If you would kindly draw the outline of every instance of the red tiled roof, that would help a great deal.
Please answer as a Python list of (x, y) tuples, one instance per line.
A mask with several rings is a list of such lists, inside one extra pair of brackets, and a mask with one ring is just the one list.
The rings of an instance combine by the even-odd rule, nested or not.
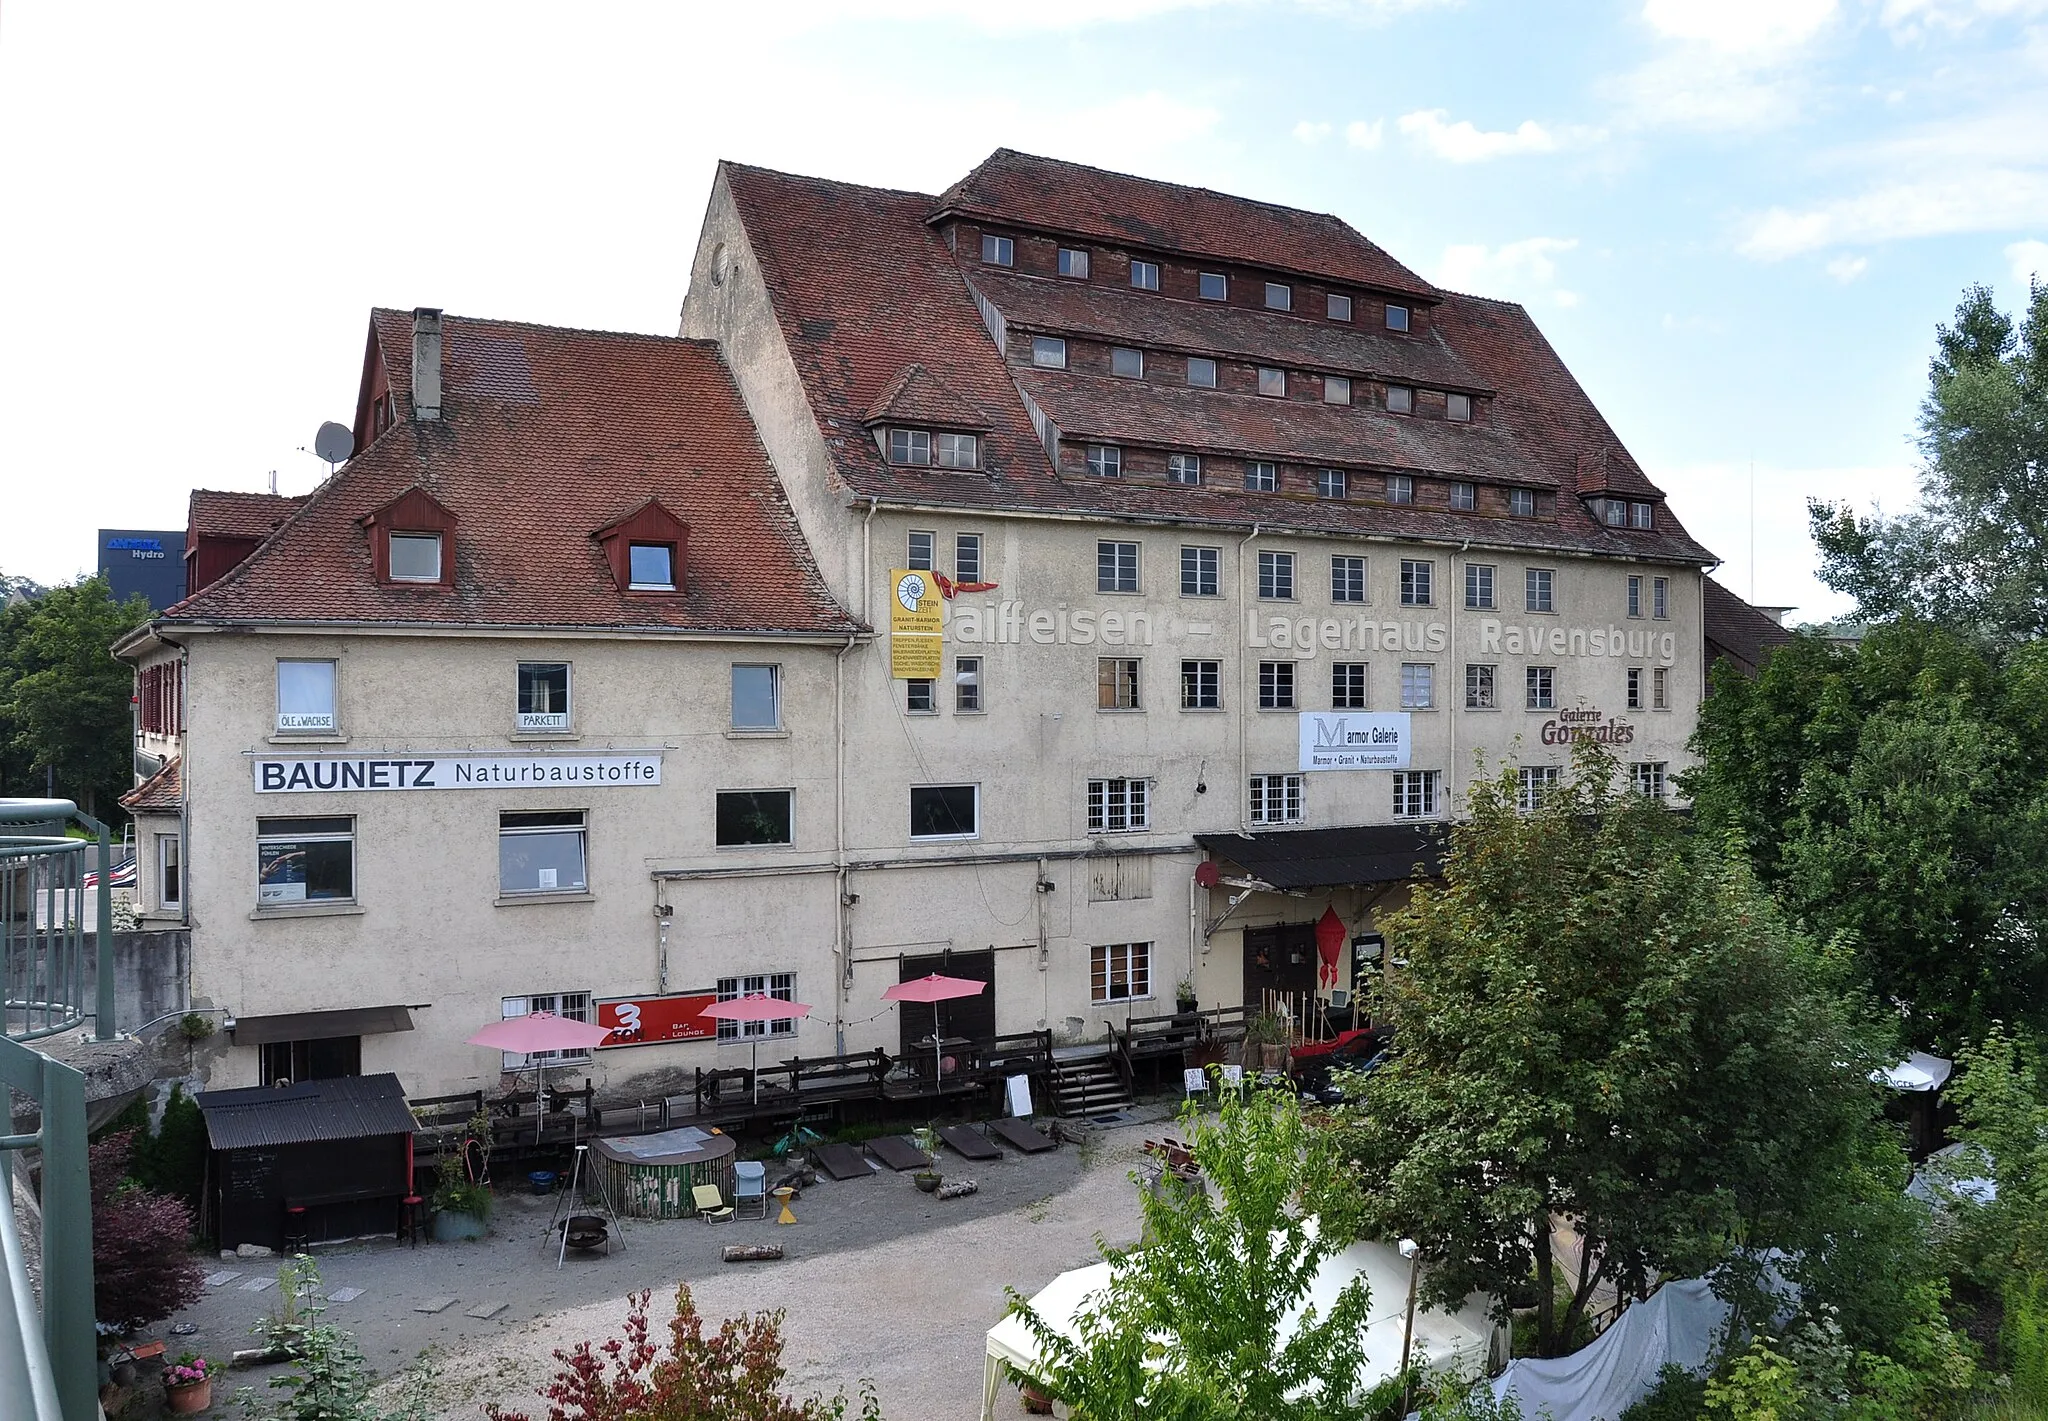
[[(486, 626), (616, 628), (811, 634), (848, 632), (857, 626), (828, 594), (719, 351), (708, 342), (449, 317), (444, 322), (443, 418), (414, 424), (409, 405), (413, 317), (382, 308), (372, 315), (372, 349), (389, 371), (403, 416), (325, 484), (249, 560), (169, 612), (171, 620), (272, 620), (316, 624), (358, 620)], [(376, 582), (364, 517), (416, 486), (455, 514), (453, 588), (391, 586)], [(682, 590), (672, 595), (628, 594), (611, 575), (594, 533), (653, 498), (691, 525)]]
[(1709, 666), (1725, 655), (1744, 675), (1755, 675), (1773, 650), (1794, 640), (1796, 634), (1713, 579), (1704, 577), (1703, 602), (1705, 636)]
[(120, 804), (132, 812), (149, 813), (176, 812), (182, 808), (181, 757), (171, 757), (158, 772), (119, 798)]
[(1280, 271), (1325, 276), (1433, 300), (1437, 290), (1339, 218), (1198, 188), (1168, 183), (1000, 148), (935, 201), (933, 219), (952, 214), (1005, 221), (1021, 227), (1069, 233), (1162, 251), (1183, 251)]
[(306, 501), (306, 496), (290, 496), (262, 493), (194, 489), (190, 494), (186, 535), (187, 550), (191, 549), (201, 537), (247, 538), (264, 539)]
[(864, 424), (892, 421), (978, 431), (990, 429), (990, 418), (919, 363), (906, 367), (869, 407), (864, 416)]

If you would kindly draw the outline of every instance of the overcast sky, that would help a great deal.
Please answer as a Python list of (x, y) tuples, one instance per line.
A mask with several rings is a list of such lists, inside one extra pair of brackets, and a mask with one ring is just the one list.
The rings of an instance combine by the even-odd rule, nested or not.
[(1122, 0), (919, 0), (659, 6), (373, 3), (227, 5), (6, 0), (0, 24), (0, 570), (51, 582), (91, 568), (96, 526), (181, 527), (190, 488), (309, 490), (326, 470), (306, 449), (323, 419), (351, 420), (371, 305), (436, 305), (461, 314), (672, 334), (717, 158), (935, 193), (1001, 144), (1340, 214), (1411, 267), (1452, 288), (1523, 301), (1737, 591), (1820, 617), (1843, 605), (1814, 580), (1802, 506), (1809, 495), (1903, 508), (1915, 493), (1913, 425), (1934, 333), (1970, 282), (1988, 282), (2009, 308), (2048, 264), (2048, 0)]

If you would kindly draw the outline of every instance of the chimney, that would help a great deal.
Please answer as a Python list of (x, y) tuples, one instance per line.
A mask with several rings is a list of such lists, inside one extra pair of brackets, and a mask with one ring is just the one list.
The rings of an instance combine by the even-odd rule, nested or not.
[(413, 311), (414, 324), (412, 370), (412, 399), (415, 418), (419, 420), (439, 420), (441, 413), (441, 395), (442, 313), (441, 309), (420, 307)]

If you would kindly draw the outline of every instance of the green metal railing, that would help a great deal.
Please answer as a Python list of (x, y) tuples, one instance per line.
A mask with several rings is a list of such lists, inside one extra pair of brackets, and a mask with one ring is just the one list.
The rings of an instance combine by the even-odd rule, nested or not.
[[(91, 891), (98, 965), (94, 1011), (97, 1040), (112, 1040), (115, 1034), (112, 958), (111, 842), (108, 827), (63, 800), (0, 799), (0, 991), (4, 991), (0, 1036), (29, 1041), (78, 1026), (88, 1014), (85, 1001), (86, 865), (89, 850), (96, 849), (97, 888)], [(74, 822), (96, 835), (96, 843), (67, 836), (65, 828)]]

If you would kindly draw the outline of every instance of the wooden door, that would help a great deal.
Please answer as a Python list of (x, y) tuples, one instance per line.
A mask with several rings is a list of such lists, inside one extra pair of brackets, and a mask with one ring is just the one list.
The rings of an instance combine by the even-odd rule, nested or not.
[[(908, 981), (933, 974), (984, 981), (989, 984), (982, 993), (936, 1004), (941, 1035), (985, 1043), (996, 1035), (995, 954), (991, 951), (947, 953), (906, 957), (900, 963), (899, 981)], [(933, 1023), (933, 1006), (924, 1003), (908, 1002), (898, 1004), (900, 1050), (908, 1054), (918, 1049), (911, 1044), (924, 1039), (927, 1055)]]

